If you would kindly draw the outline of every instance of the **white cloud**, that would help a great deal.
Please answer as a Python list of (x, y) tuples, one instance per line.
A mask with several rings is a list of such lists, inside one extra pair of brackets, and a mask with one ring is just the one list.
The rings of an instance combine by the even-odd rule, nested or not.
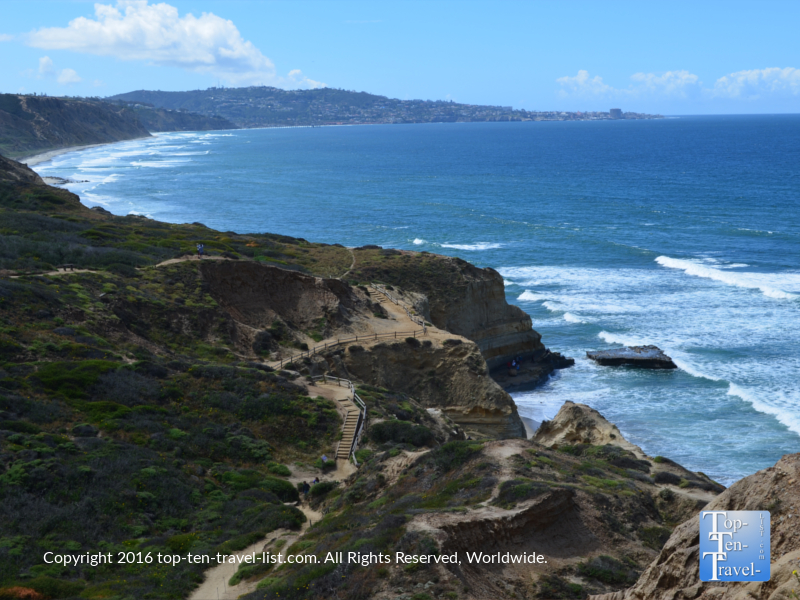
[(744, 97), (754, 99), (766, 94), (788, 94), (796, 95), (800, 94), (800, 69), (788, 67), (786, 68), (770, 68), (738, 71), (722, 77), (715, 82), (711, 95), (732, 98), (740, 98)]
[(574, 95), (585, 96), (597, 96), (623, 98), (652, 94), (685, 96), (687, 90), (699, 84), (699, 77), (684, 70), (678, 71), (669, 71), (659, 75), (652, 73), (636, 73), (631, 76), (632, 84), (627, 88), (615, 88), (605, 83), (600, 76), (591, 77), (587, 70), (579, 70), (577, 75), (573, 77), (562, 77), (555, 80), (561, 85), (560, 96), (565, 97)]
[(575, 94), (580, 95), (606, 95), (617, 90), (610, 86), (604, 83), (600, 76), (590, 77), (588, 71), (580, 69), (575, 77), (564, 76), (555, 80), (562, 86), (561, 95), (564, 96)]
[(637, 73), (631, 76), (631, 80), (635, 82), (636, 87), (630, 90), (637, 93), (648, 92), (652, 92), (665, 94), (685, 96), (688, 89), (698, 85), (699, 81), (698, 76), (683, 70), (679, 71), (669, 71), (661, 75), (657, 75), (652, 73)]
[(9, 34), (0, 34), (0, 42), (9, 42), (14, 40), (16, 36)]
[(39, 78), (47, 77), (51, 77), (55, 74), (55, 70), (53, 62), (48, 56), (44, 56), (39, 59), (39, 68), (38, 70)]
[(768, 97), (795, 96), (800, 95), (800, 69), (790, 67), (743, 70), (726, 75), (716, 80), (713, 87), (705, 87), (698, 76), (685, 70), (668, 71), (662, 74), (646, 73), (636, 73), (631, 76), (631, 84), (626, 88), (616, 88), (606, 84), (600, 76), (591, 77), (586, 70), (580, 70), (575, 77), (561, 77), (556, 80), (560, 86), (559, 95), (563, 97), (601, 97), (618, 99), (639, 98), (647, 96), (681, 98), (696, 97), (753, 100)]
[(75, 70), (68, 68), (62, 70), (58, 75), (57, 80), (58, 84), (67, 85), (78, 83), (82, 81), (82, 79)]
[(39, 79), (51, 79), (55, 78), (58, 83), (62, 85), (69, 85), (81, 82), (82, 78), (77, 73), (74, 69), (67, 68), (59, 71), (56, 69), (53, 60), (48, 56), (44, 56), (39, 59), (39, 64), (38, 71), (34, 72), (31, 68), (23, 72), (23, 75), (30, 77), (35, 77)]
[(220, 78), (232, 85), (251, 85), (264, 84), (285, 86), (320, 87), (325, 85), (305, 77), (298, 71), (292, 71), (288, 78), (278, 76), (273, 62), (250, 42), (244, 39), (233, 22), (207, 12), (196, 18), (190, 12), (181, 18), (177, 8), (166, 3), (149, 4), (147, 0), (118, 0), (116, 5), (95, 4), (95, 19), (80, 17), (70, 21), (67, 27), (42, 28), (28, 34), (28, 43), (36, 48), (66, 50), (104, 56), (111, 56), (124, 60), (143, 60), (155, 65), (176, 67)]

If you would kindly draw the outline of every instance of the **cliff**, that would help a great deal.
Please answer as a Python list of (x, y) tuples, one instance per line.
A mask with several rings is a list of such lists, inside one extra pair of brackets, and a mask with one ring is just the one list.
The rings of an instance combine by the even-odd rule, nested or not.
[(131, 110), (96, 101), (66, 99), (37, 96), (2, 94), (0, 98), (0, 154), (16, 157), (52, 149), (113, 142), (151, 136)]
[[(227, 554), (255, 547), (319, 555), (342, 551), (425, 554), (474, 551), (547, 553), (547, 564), (377, 565), (286, 565), (280, 569), (244, 570), (219, 590), (229, 597), (289, 597), (390, 599), (419, 596), (472, 599), (581, 597), (625, 591), (657, 557), (676, 525), (690, 519), (723, 488), (663, 457), (648, 457), (594, 410), (569, 403), (531, 439), (493, 439), (522, 433), (512, 399), (491, 379), (478, 342), (433, 325), (422, 334), (402, 307), (390, 303), (350, 270), (354, 257), (348, 249), (275, 234), (220, 233), (198, 223), (175, 225), (133, 215), (122, 217), (83, 207), (74, 195), (48, 186), (26, 166), (0, 159), (0, 475), (0, 595), (188, 597), (209, 565), (189, 564), (125, 572), (114, 567), (45, 570), (42, 547), (86, 551)], [(392, 277), (429, 292), (393, 290), (443, 325), (478, 334), (492, 321), (491, 307), (503, 311), (493, 276), (433, 255), (364, 249), (354, 251), (357, 261), (374, 252), (374, 276), (388, 283)], [(319, 458), (334, 455), (343, 426), (341, 399), (350, 388), (314, 383), (309, 376), (324, 373), (351, 378), (367, 408), (367, 427), (357, 454), (358, 468), (348, 462), (333, 476)], [(298, 482), (330, 478), (303, 508), (316, 521), (311, 529), (296, 506)], [(791, 509), (797, 474), (788, 472), (766, 483)], [(774, 555), (790, 547), (788, 511)], [(460, 297), (474, 284), (471, 298), (481, 306), (472, 311)], [(196, 243), (205, 243), (208, 257), (192, 255)], [(324, 350), (298, 357), (296, 353), (321, 343)], [(513, 331), (514, 311), (503, 315)], [(340, 336), (360, 339), (336, 345)]]
[(789, 454), (781, 458), (775, 465), (738, 481), (702, 509), (707, 511), (748, 510), (758, 511), (769, 510), (771, 514), (771, 574), (769, 582), (705, 583), (699, 581), (699, 518), (695, 514), (675, 530), (659, 554), (643, 573), (634, 586), (622, 592), (592, 596), (592, 600), (733, 600), (776, 600), (794, 598), (793, 591), (800, 589), (800, 581), (794, 574), (800, 565), (800, 537), (798, 533), (798, 499), (800, 495), (800, 454)]
[(480, 349), (490, 370), (500, 368), (515, 357), (531, 360), (544, 356), (546, 350), (539, 333), (532, 329), (531, 318), (518, 307), (510, 305), (506, 301), (502, 277), (492, 268), (479, 268), (461, 259), (431, 254), (365, 248), (355, 250), (355, 264), (349, 276), (364, 281), (377, 281), (422, 295), (417, 304), (417, 310), (438, 327), (474, 341)]
[[(524, 429), (512, 398), (489, 377), (487, 367), (477, 345), (469, 340), (432, 328), (424, 338), (406, 340), (407, 332), (418, 327), (393, 305), (388, 311), (373, 303), (363, 290), (336, 279), (320, 278), (297, 272), (251, 262), (208, 261), (198, 266), (210, 294), (236, 323), (236, 347), (239, 352), (255, 356), (254, 348), (269, 349), (275, 358), (298, 353), (298, 348), (285, 345), (292, 335), (295, 345), (320, 346), (320, 340), (330, 341), (360, 335), (364, 338), (358, 342), (319, 352), (318, 356), (308, 357), (296, 369), (306, 365), (308, 373), (318, 375), (326, 373), (405, 393), (412, 396), (424, 406), (441, 410), (456, 423), (475, 434), (496, 437), (525, 437)], [(384, 335), (399, 331), (399, 338), (369, 338), (376, 333)]]

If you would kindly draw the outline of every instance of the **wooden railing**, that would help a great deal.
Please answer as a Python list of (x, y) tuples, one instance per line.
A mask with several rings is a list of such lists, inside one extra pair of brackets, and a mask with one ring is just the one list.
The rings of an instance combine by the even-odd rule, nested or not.
[(424, 336), (427, 332), (427, 327), (422, 327), (424, 329), (406, 332), (397, 332), (379, 333), (363, 335), (358, 335), (346, 338), (337, 338), (335, 342), (333, 341), (318, 345), (310, 349), (280, 360), (275, 363), (279, 368), (303, 357), (309, 357), (322, 351), (352, 342), (376, 340), (386, 338), (392, 338), (396, 339), (403, 336), (412, 337)]
[(388, 298), (392, 302), (401, 308), (405, 311), (409, 319), (423, 327), (424, 331), (427, 326), (424, 319), (418, 315), (412, 314), (405, 304), (391, 294), (382, 286), (378, 284), (371, 284), (371, 287)]
[[(351, 458), (356, 466), (359, 467), (355, 454), (356, 447), (360, 441), (365, 425), (367, 418), (367, 410), (366, 405), (356, 392), (355, 387), (352, 381), (346, 379), (324, 375), (311, 377), (312, 381), (317, 380), (322, 380), (323, 382), (334, 381), (339, 385), (343, 383), (350, 388), (352, 399), (359, 409), (359, 418), (354, 436), (348, 454)], [(340, 441), (335, 452), (335, 456), (338, 456), (339, 451)]]

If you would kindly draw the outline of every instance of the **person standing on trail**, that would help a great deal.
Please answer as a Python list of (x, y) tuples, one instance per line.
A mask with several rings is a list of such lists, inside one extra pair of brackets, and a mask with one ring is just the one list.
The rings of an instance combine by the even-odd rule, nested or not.
[(204, 250), (204, 244), (200, 243), (198, 243), (197, 246), (198, 255), (201, 259), (202, 258)]
[(302, 486), (302, 491), (304, 495), (304, 498), (307, 498), (308, 494), (310, 490), (310, 485), (305, 481), (303, 481)]

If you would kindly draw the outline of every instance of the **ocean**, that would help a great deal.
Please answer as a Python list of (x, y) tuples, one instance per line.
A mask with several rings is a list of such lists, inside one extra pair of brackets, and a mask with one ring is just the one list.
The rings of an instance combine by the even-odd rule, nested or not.
[[(65, 154), (36, 167), (38, 173), (80, 181), (67, 185), (89, 205), (101, 205), (115, 214), (135, 213), (170, 222), (200, 222), (222, 231), (281, 233), (317, 241), (355, 246), (369, 244), (455, 255), (502, 273), (508, 300), (526, 310), (547, 346), (576, 359), (576, 367), (561, 371), (536, 390), (513, 394), (522, 415), (539, 421), (553, 417), (564, 400), (578, 401), (596, 408), (650, 455), (663, 455), (726, 484), (771, 465), (782, 455), (800, 449), (800, 115), (685, 117), (643, 121), (434, 124), (272, 129), (168, 134)], [(654, 343), (674, 358), (679, 371), (650, 371), (599, 367), (586, 359), (586, 351), (624, 345)]]

